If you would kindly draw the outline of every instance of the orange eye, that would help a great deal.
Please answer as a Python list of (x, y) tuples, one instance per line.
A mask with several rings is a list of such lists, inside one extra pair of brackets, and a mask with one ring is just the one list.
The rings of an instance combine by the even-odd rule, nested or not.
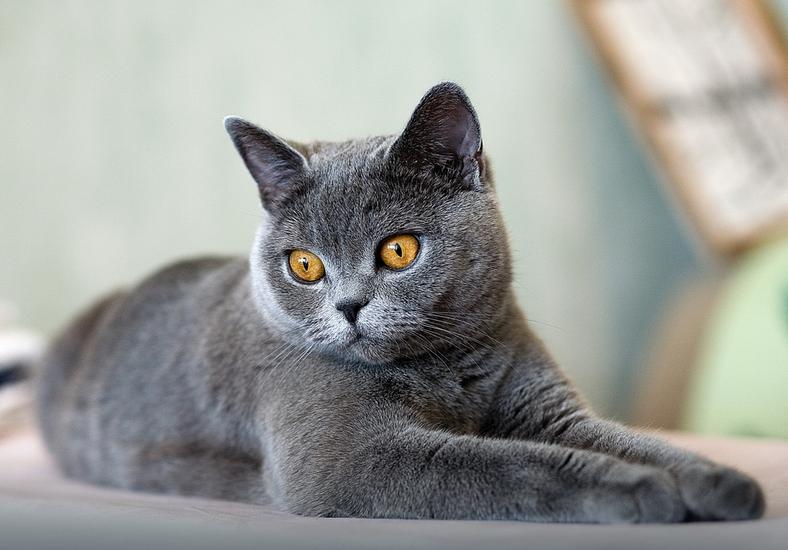
[(297, 279), (303, 282), (315, 282), (323, 278), (325, 274), (325, 269), (323, 264), (319, 257), (309, 251), (298, 249), (291, 252), (289, 256), (289, 266), (292, 273)]
[(400, 270), (406, 268), (414, 261), (418, 254), (420, 248), (420, 244), (418, 240), (414, 235), (408, 234), (401, 234), (386, 238), (381, 244), (379, 250), (379, 256), (384, 265), (393, 270)]

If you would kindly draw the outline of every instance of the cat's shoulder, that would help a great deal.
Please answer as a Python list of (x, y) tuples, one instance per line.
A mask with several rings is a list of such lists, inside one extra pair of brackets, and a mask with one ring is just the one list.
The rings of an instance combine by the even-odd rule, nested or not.
[(232, 285), (248, 273), (248, 259), (236, 256), (203, 256), (179, 260), (157, 270), (145, 278), (133, 289), (133, 294), (145, 293), (176, 292), (180, 289), (185, 289), (209, 279), (213, 280), (221, 286)]
[(203, 256), (181, 259), (164, 266), (155, 271), (143, 280), (142, 285), (152, 281), (164, 282), (168, 281), (179, 282), (185, 282), (202, 277), (207, 274), (220, 270), (246, 267), (247, 259), (236, 256), (225, 256), (214, 255), (210, 256)]

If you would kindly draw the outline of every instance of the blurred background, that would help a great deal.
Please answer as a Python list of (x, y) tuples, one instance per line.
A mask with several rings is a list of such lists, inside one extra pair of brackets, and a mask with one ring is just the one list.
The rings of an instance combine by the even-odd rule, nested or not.
[[(224, 115), (241, 115), (283, 136), (297, 140), (340, 139), (400, 131), (424, 91), (442, 79), (464, 85), (480, 116), (486, 151), (491, 157), (514, 252), (517, 295), (536, 329), (600, 414), (650, 423), (637, 409), (650, 362), (663, 352), (655, 341), (676, 298), (699, 281), (724, 279), (727, 268), (697, 244), (695, 235), (672, 202), (616, 102), (614, 91), (568, 3), (547, 0), (479, 2), (449, 1), (240, 1), (0, 0), (0, 301), (6, 324), (49, 336), (101, 293), (133, 282), (167, 261), (205, 253), (247, 253), (260, 214), (255, 187), (221, 127)], [(788, 22), (788, 0), (778, 0), (772, 6)]]

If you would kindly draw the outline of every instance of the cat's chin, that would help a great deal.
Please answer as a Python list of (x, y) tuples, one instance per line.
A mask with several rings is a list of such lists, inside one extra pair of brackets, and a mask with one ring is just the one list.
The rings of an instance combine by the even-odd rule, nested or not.
[(368, 339), (360, 336), (343, 346), (343, 352), (362, 362), (376, 364), (383, 362), (383, 353)]
[(412, 349), (412, 346), (405, 346), (387, 336), (379, 335), (367, 328), (356, 326), (343, 331), (339, 334), (335, 334), (333, 339), (330, 343), (326, 342), (322, 347), (326, 351), (332, 355), (351, 360), (371, 365), (383, 365), (404, 358), (402, 351)]
[(343, 347), (343, 353), (351, 356), (355, 359), (368, 364), (377, 365), (388, 363), (398, 358), (396, 353), (388, 346), (382, 342), (377, 342), (373, 339), (366, 336), (357, 335)]

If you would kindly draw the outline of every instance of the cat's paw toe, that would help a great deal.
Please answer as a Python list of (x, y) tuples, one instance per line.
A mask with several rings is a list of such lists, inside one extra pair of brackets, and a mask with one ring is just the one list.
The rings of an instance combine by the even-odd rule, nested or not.
[(698, 463), (682, 468), (677, 475), (679, 486), (683, 499), (690, 511), (690, 519), (699, 520), (742, 520), (755, 519), (762, 516), (765, 508), (765, 500), (761, 488), (752, 478), (733, 469), (702, 463)]
[(635, 484), (633, 494), (638, 507), (638, 523), (673, 523), (683, 521), (687, 511), (683, 503), (678, 489), (671, 477), (660, 472), (656, 472), (648, 476), (645, 476)]
[(667, 472), (651, 467), (627, 464), (611, 469), (602, 481), (613, 490), (609, 493), (604, 493), (608, 500), (608, 507), (598, 503), (597, 511), (606, 515), (598, 520), (605, 523), (672, 523), (684, 521), (687, 511), (675, 481)]

